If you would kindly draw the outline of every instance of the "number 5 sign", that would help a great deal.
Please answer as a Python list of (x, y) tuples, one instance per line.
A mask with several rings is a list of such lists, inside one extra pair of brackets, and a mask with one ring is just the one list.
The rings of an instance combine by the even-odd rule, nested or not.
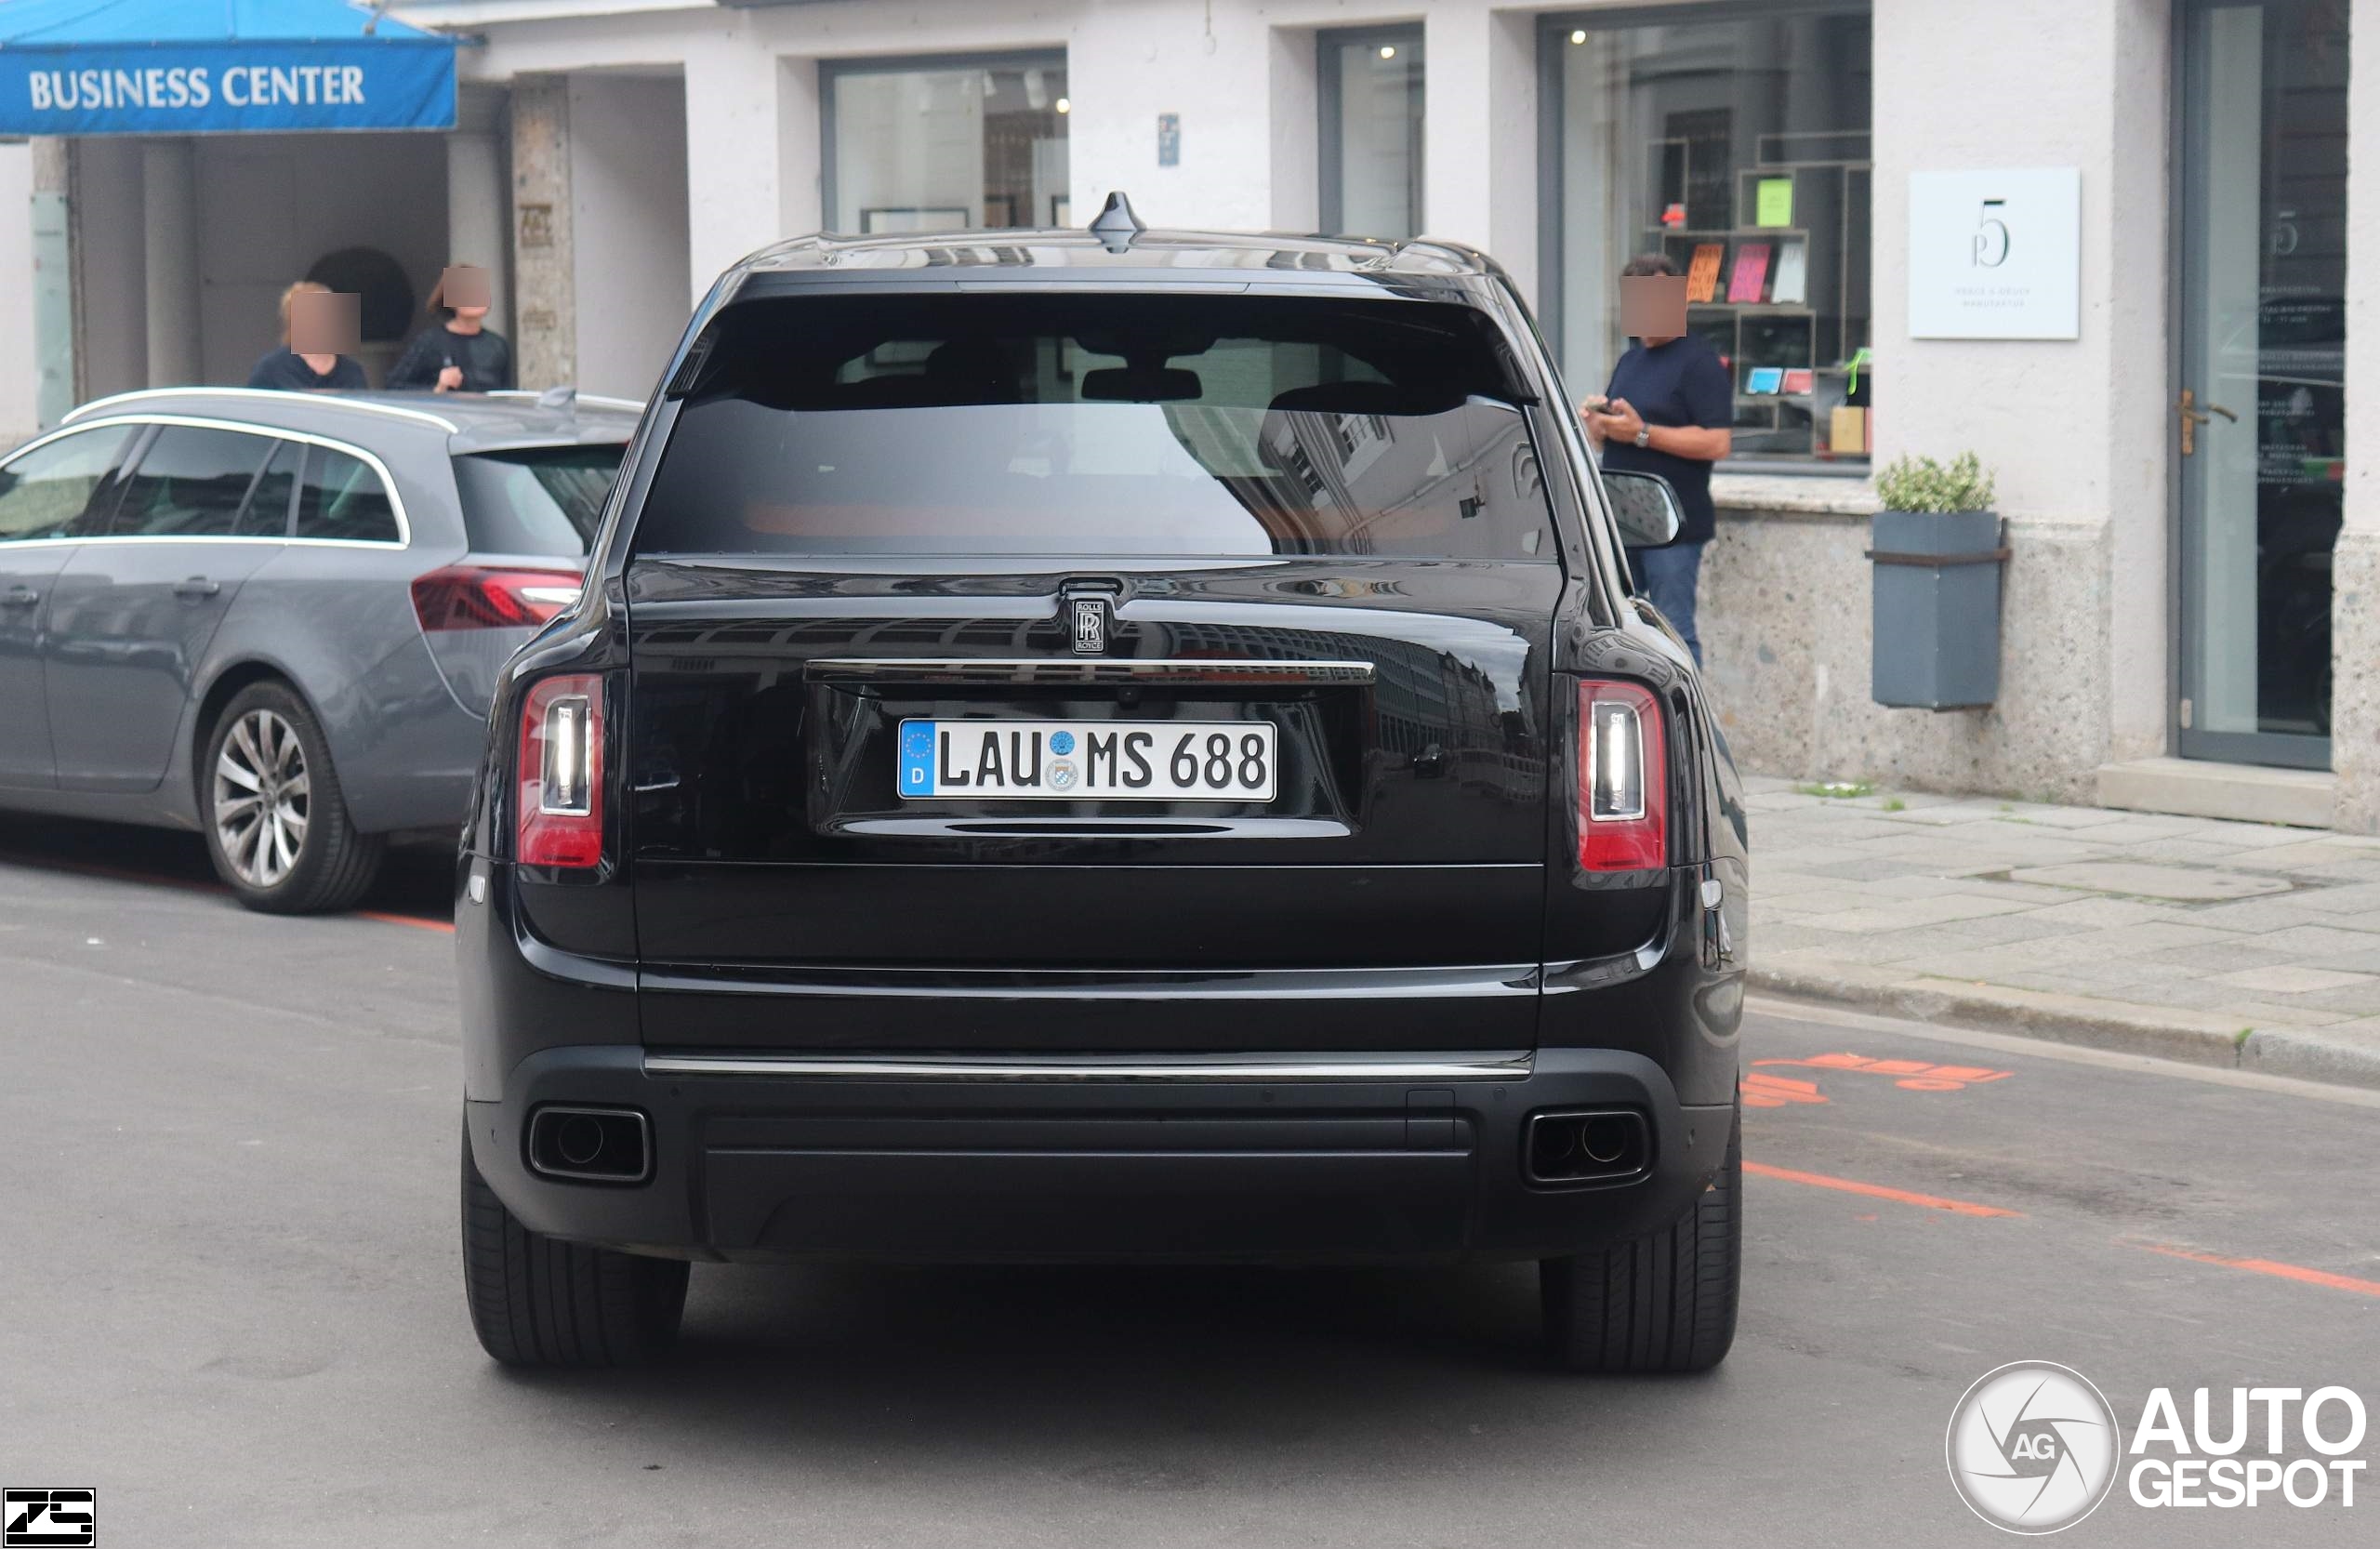
[(2076, 168), (1911, 173), (1908, 281), (1910, 332), (1912, 338), (2070, 339), (2079, 338), (2080, 173)]

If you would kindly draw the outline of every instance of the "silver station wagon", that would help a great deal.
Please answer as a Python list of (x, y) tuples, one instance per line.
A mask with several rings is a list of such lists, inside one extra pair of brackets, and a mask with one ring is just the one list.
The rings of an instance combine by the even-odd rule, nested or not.
[(539, 395), (311, 394), (191, 388), (138, 392), (88, 404), (0, 463), (0, 808), (200, 830), (221, 879), (249, 907), (283, 913), (348, 908), (371, 884), (390, 834), (459, 828), (496, 671), (517, 647), (578, 597), (587, 548), (641, 405), (557, 392)]

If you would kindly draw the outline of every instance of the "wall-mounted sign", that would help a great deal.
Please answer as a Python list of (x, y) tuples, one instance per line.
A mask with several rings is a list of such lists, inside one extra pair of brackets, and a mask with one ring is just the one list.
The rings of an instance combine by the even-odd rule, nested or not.
[(1909, 330), (1914, 338), (2068, 339), (2079, 338), (2080, 173), (2075, 167), (1990, 171), (1912, 172), (1910, 179)]
[(1165, 167), (1179, 165), (1181, 128), (1179, 113), (1167, 113), (1157, 115), (1157, 165)]

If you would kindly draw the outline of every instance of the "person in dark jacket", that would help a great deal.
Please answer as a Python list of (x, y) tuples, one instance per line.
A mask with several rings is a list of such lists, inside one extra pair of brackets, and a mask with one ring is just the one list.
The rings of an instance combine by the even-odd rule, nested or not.
[(491, 305), (487, 272), (477, 265), (449, 265), (429, 301), (432, 311), (443, 307), (450, 314), (443, 325), (427, 328), (416, 336), (388, 376), (387, 385), (392, 389), (483, 392), (514, 387), (513, 364), (508, 340), (483, 324)]
[[(341, 351), (337, 319), (328, 314), (339, 310), (299, 298), (333, 296), (327, 286), (312, 281), (300, 281), (287, 287), (280, 300), (282, 345), (258, 360), (245, 385), (251, 389), (286, 391), (362, 390), (369, 386), (361, 364)], [(307, 315), (293, 318), (293, 309)]]
[[(1683, 315), (1670, 322), (1680, 333), (1638, 335), (1613, 370), (1606, 395), (1582, 406), (1584, 425), (1605, 468), (1663, 475), (1676, 491), (1684, 518), (1678, 538), (1664, 547), (1629, 549), (1628, 558), (1646, 597), (1677, 631), (1698, 664), (1702, 660), (1696, 617), (1699, 567), (1705, 546), (1715, 536), (1715, 512), (1710, 488), (1712, 466), (1730, 454), (1734, 399), (1730, 371), (1709, 341), (1683, 331)], [(1622, 280), (1677, 276), (1675, 265), (1662, 254), (1633, 258), (1621, 271)]]

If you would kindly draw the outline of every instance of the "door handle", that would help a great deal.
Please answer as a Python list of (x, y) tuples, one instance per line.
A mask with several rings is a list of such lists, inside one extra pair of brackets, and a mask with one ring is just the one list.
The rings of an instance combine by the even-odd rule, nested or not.
[(215, 596), (221, 590), (220, 584), (201, 576), (194, 576), (177, 583), (173, 589), (177, 596), (193, 600)]
[(0, 606), (17, 607), (33, 605), (39, 601), (40, 593), (33, 589), (22, 585), (11, 587), (5, 594), (0, 594)]
[(2222, 405), (2207, 403), (2202, 413), (2196, 405), (2194, 390), (2181, 389), (2177, 407), (2180, 423), (2180, 454), (2184, 457), (2193, 456), (2195, 448), (2195, 432), (2197, 426), (2209, 423), (2213, 416), (2219, 415), (2228, 421), (2237, 423), (2239, 416)]

